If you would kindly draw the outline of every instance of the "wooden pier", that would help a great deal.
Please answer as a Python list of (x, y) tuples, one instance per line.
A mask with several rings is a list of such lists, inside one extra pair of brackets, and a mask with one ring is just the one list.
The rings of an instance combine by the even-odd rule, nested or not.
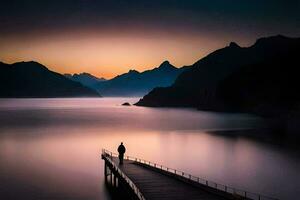
[(118, 155), (106, 150), (102, 150), (102, 158), (105, 162), (104, 172), (105, 174), (105, 182), (121, 194), (127, 197), (123, 199), (152, 200), (197, 200), (253, 200), (275, 200), (277, 199), (262, 195), (230, 187), (200, 178), (184, 172), (173, 169), (144, 160), (129, 156), (125, 156), (123, 165), (119, 165)]

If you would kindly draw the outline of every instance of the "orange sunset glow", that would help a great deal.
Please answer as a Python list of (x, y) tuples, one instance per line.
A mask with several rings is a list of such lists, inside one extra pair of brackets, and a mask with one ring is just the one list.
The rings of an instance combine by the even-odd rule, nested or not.
[[(156, 67), (165, 60), (169, 60), (173, 64), (178, 67), (192, 64), (215, 49), (225, 46), (231, 41), (230, 37), (220, 39), (214, 36), (201, 35), (197, 34), (188, 34), (178, 33), (176, 34), (155, 32), (147, 33), (126, 33), (98, 32), (94, 33), (88, 32), (69, 32), (65, 33), (55, 34), (44, 36), (34, 36), (30, 35), (20, 36), (8, 36), (0, 38), (0, 58), (3, 62), (12, 63), (22, 61), (28, 61), (32, 60), (40, 62), (54, 71), (61, 73), (74, 73), (87, 72), (100, 77), (111, 78), (119, 74), (124, 73), (131, 69), (142, 71)], [(246, 40), (240, 39), (241, 43), (247, 45), (251, 43), (251, 39)]]
[(208, 1), (192, 1), (188, 3), (173, 1), (90, 1), (71, 1), (65, 0), (54, 3), (52, 1), (10, 2), (4, 3), (0, 13), (0, 60), (9, 64), (21, 61), (36, 61), (59, 73), (78, 73), (87, 72), (99, 77), (110, 78), (126, 72), (130, 69), (142, 71), (159, 66), (163, 61), (167, 60), (175, 66), (180, 67), (193, 64), (207, 54), (234, 41), (243, 46), (248, 46), (254, 43), (257, 38), (276, 34), (295, 35), (300, 31), (297, 20), (298, 6), (296, 2), (289, 4), (284, 1), (270, 3), (255, 0), (255, 2), (232, 2), (222, 1), (215, 3)]

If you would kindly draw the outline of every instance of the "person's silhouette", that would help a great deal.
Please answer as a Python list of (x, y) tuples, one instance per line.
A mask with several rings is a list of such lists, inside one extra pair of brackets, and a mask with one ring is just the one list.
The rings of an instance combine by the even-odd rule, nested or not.
[(124, 145), (123, 146), (123, 142), (122, 141), (118, 148), (119, 156), (119, 164), (123, 165), (121, 164), (123, 164), (123, 160), (126, 149)]

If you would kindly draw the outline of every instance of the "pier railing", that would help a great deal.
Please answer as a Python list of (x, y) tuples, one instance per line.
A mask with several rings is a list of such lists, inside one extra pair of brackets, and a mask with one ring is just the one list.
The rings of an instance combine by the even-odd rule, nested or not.
[(123, 172), (118, 166), (114, 161), (113, 163), (112, 157), (118, 155), (103, 149), (102, 150), (102, 156), (104, 156), (107, 160), (113, 167), (122, 178), (126, 181), (128, 185), (132, 190), (135, 194), (139, 200), (146, 200), (143, 195), (140, 191), (139, 189), (128, 176), (124, 173)]
[[(195, 183), (207, 186), (208, 187), (239, 197), (243, 197), (247, 199), (258, 200), (279, 200), (279, 199), (256, 193), (240, 189), (239, 189), (212, 181), (192, 175), (188, 173), (175, 169), (158, 164), (153, 162), (138, 158), (126, 155), (123, 159), (134, 161), (141, 164), (156, 168), (156, 169), (160, 170), (176, 175), (194, 182)], [(111, 161), (113, 165), (118, 169), (120, 174), (124, 177), (129, 184), (136, 193), (136, 194), (142, 196), (141, 200), (145, 200), (145, 199), (142, 194), (136, 186), (118, 167), (114, 162), (112, 162), (112, 157), (118, 157), (118, 154), (109, 151), (105, 149), (102, 149), (102, 154), (104, 154), (111, 157)]]

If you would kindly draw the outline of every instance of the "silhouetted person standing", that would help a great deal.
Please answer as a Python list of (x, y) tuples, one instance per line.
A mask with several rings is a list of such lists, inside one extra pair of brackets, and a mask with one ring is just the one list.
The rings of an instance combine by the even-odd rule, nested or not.
[(122, 141), (118, 148), (119, 158), (119, 163), (122, 164), (123, 164), (123, 160), (126, 149), (124, 145), (123, 146), (123, 142)]

